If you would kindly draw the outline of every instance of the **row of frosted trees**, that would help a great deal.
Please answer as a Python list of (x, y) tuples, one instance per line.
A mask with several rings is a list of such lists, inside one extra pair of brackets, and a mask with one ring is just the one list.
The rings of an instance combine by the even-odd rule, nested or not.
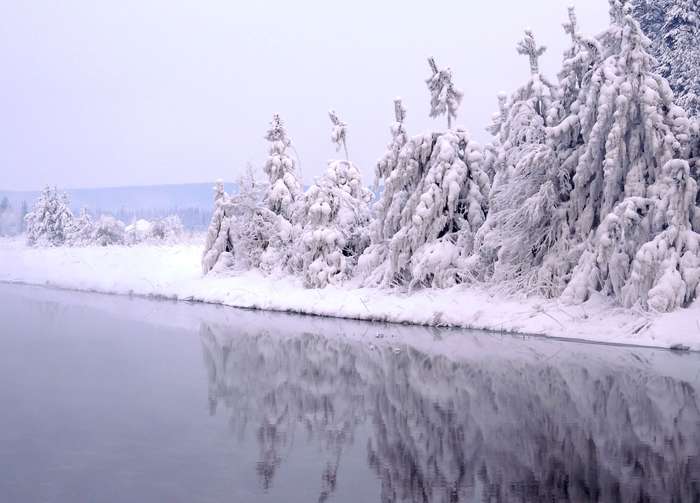
[(377, 202), (370, 208), (371, 193), (363, 187), (359, 171), (347, 156), (347, 125), (332, 111), (332, 139), (345, 153), (345, 159), (331, 162), (325, 174), (303, 193), (290, 151), (291, 141), (279, 116), (275, 116), (266, 138), (271, 144), (265, 170), (269, 183), (261, 186), (249, 175), (242, 181), (240, 193), (228, 196), (218, 184), (215, 211), (208, 233), (202, 271), (258, 268), (269, 273), (301, 274), (307, 287), (321, 287), (350, 280), (365, 286), (411, 288), (448, 287), (461, 283), (486, 285), (513, 293), (534, 293), (580, 303), (599, 291), (624, 305), (666, 311), (689, 304), (698, 294), (700, 279), (700, 215), (697, 184), (698, 126), (676, 102), (668, 81), (659, 74), (647, 39), (626, 0), (610, 0), (610, 27), (593, 38), (581, 33), (573, 7), (564, 28), (571, 40), (556, 84), (540, 73), (539, 59), (545, 50), (528, 30), (516, 50), (528, 60), (531, 76), (509, 96), (499, 95), (499, 109), (488, 129), (494, 140), (483, 149), (463, 129), (453, 126), (462, 97), (448, 68), (440, 69), (431, 57), (427, 84), (431, 97), (431, 116), (447, 116), (447, 130), (409, 136), (404, 123), (407, 110), (397, 99), (389, 146), (376, 165), (376, 187), (382, 187)]
[(104, 215), (94, 218), (84, 208), (77, 217), (72, 212), (68, 195), (54, 187), (47, 186), (43, 189), (31, 210), (24, 217), (27, 245), (37, 247), (64, 246), (103, 246), (133, 244), (147, 241), (152, 242), (173, 241), (180, 238), (183, 233), (183, 227), (178, 216), (173, 215), (151, 222), (140, 220), (129, 226), (111, 215)]

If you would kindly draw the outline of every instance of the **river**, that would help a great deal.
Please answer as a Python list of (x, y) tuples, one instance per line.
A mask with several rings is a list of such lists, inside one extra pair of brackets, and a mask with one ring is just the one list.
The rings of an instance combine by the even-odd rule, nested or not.
[(0, 500), (10, 502), (422, 502), (699, 502), (700, 497), (700, 354), (569, 342), (468, 331), (379, 324), (57, 290), (0, 283)]

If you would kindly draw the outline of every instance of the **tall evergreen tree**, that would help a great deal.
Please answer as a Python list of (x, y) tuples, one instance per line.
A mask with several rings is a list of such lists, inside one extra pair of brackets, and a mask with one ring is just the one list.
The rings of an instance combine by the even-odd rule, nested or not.
[[(306, 192), (301, 214), (303, 226), (299, 240), (299, 268), (303, 275), (305, 287), (322, 288), (330, 284), (336, 284), (350, 278), (358, 259), (369, 243), (368, 227), (370, 219), (369, 204), (371, 200), (371, 192), (363, 186), (359, 169), (349, 160), (336, 160), (330, 162), (327, 170)], [(345, 124), (342, 123), (343, 133), (339, 136), (333, 135), (335, 144), (345, 136)], [(334, 129), (343, 121), (333, 121)]]
[[(653, 59), (647, 51), (648, 40), (631, 14), (631, 6), (625, 0), (611, 0), (611, 27), (598, 37), (603, 56), (594, 64), (590, 79), (571, 108), (572, 113), (553, 129), (552, 136), (557, 139), (573, 127), (579, 129), (581, 142), (569, 150), (575, 161), (573, 187), (567, 207), (563, 238), (571, 254), (567, 257), (576, 265), (564, 295), (568, 300), (583, 301), (594, 291), (603, 291), (629, 306), (639, 301), (644, 307), (667, 310), (684, 304), (694, 296), (694, 282), (681, 271), (688, 292), (681, 303), (676, 303), (677, 297), (650, 301), (650, 291), (666, 281), (665, 270), (673, 263), (683, 270), (692, 270), (697, 256), (692, 259), (694, 237), (686, 232), (690, 226), (691, 211), (680, 203), (692, 193), (695, 200), (694, 183), (688, 176), (689, 123), (683, 110), (673, 103), (673, 94), (664, 78), (653, 71)], [(651, 260), (644, 254), (657, 239), (664, 242), (666, 257), (654, 256), (653, 264), (644, 269), (648, 275), (643, 281), (636, 279), (637, 264)], [(661, 232), (668, 227), (677, 228), (680, 241), (671, 242), (671, 233)], [(659, 204), (674, 208), (675, 213), (659, 210)], [(673, 187), (669, 179), (677, 179), (678, 186)]]
[(275, 114), (265, 137), (269, 144), (269, 155), (264, 167), (264, 172), (268, 175), (269, 188), (264, 200), (269, 209), (289, 222), (293, 221), (293, 214), (295, 210), (295, 205), (301, 196), (301, 185), (296, 174), (296, 162), (287, 152), (291, 145), (291, 141), (287, 133), (284, 123), (279, 115)]
[(568, 190), (566, 177), (562, 177), (552, 149), (546, 142), (546, 123), (558, 91), (539, 71), (539, 58), (546, 49), (536, 44), (533, 33), (527, 29), (524, 39), (517, 46), (518, 53), (529, 57), (530, 77), (524, 85), (515, 91), (508, 101), (500, 97), (501, 111), (490, 129), (496, 133), (494, 159), (498, 159), (489, 198), (489, 213), (485, 223), (476, 234), (476, 255), (469, 260), (470, 275), (476, 279), (500, 283), (512, 290), (530, 289), (536, 287), (537, 269), (556, 240), (561, 214), (559, 206)]

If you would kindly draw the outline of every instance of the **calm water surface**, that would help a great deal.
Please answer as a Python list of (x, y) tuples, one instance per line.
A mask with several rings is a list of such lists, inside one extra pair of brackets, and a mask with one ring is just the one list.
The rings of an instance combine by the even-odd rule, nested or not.
[(571, 343), (461, 331), (381, 325), (70, 292), (0, 284), (0, 501), (5, 502), (494, 502), (700, 502), (700, 355)]

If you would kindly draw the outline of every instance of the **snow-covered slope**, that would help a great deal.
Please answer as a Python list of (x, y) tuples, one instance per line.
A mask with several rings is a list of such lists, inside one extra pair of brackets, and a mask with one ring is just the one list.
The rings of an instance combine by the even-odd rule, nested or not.
[(266, 277), (254, 271), (226, 277), (202, 277), (200, 267), (201, 246), (188, 244), (163, 246), (150, 245), (102, 247), (33, 249), (25, 246), (20, 240), (0, 240), (0, 281), (46, 285), (79, 290), (161, 297), (184, 300), (193, 300), (247, 308), (265, 309), (369, 320), (442, 326), (452, 326), (545, 335), (570, 339), (582, 339), (600, 342), (668, 347), (679, 344), (700, 351), (700, 305), (696, 302), (689, 308), (662, 315), (619, 309), (599, 295), (579, 306), (564, 305), (556, 301), (534, 298), (523, 299), (502, 297), (482, 290), (460, 286), (442, 290), (421, 290), (408, 294), (378, 289), (330, 286), (323, 289), (304, 289), (299, 279)]

